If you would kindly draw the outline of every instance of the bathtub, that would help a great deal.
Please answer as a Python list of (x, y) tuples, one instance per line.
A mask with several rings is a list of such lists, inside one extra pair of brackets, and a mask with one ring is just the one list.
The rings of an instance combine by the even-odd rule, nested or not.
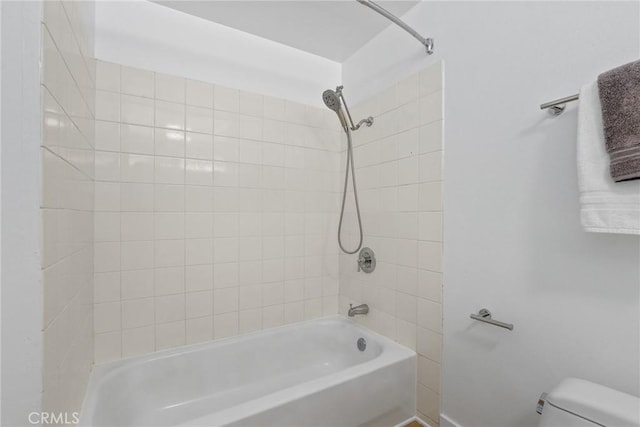
[[(415, 382), (416, 356), (414, 352), (343, 317), (335, 316), (280, 327), (241, 336), (168, 350), (98, 366), (92, 372), (80, 419), (79, 426), (270, 426), (277, 427), (334, 426), (393, 426), (413, 417), (415, 413)], [(362, 352), (357, 344), (360, 337), (366, 341), (366, 347)]]

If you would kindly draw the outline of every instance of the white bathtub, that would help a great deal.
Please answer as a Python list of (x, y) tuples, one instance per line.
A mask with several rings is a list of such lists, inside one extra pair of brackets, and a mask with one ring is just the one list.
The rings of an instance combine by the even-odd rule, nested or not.
[[(415, 412), (415, 353), (342, 317), (335, 316), (286, 326), (247, 335), (169, 350), (99, 366), (92, 372), (80, 419), (79, 426), (266, 426), (281, 427), (328, 426), (392, 426), (412, 417)], [(365, 351), (358, 350), (357, 342), (362, 336), (367, 342)]]

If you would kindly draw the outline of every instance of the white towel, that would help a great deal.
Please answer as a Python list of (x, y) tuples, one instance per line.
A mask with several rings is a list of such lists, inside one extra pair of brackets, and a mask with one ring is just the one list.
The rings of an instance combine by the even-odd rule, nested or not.
[(609, 158), (605, 145), (600, 102), (597, 83), (593, 82), (584, 86), (580, 93), (579, 102), (577, 142), (577, 165), (580, 200), (581, 222), (585, 231), (594, 232), (632, 234), (640, 234), (640, 180), (627, 181), (615, 183), (612, 179), (609, 172)]

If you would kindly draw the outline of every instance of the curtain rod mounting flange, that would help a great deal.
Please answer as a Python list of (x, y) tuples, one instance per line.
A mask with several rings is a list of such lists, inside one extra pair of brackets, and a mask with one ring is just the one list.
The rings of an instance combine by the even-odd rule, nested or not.
[(403, 29), (415, 38), (426, 47), (426, 51), (428, 55), (432, 54), (434, 50), (434, 42), (432, 38), (427, 38), (423, 37), (415, 30), (399, 18), (394, 15), (381, 6), (377, 4), (370, 0), (355, 0), (363, 5), (373, 10), (391, 21)]

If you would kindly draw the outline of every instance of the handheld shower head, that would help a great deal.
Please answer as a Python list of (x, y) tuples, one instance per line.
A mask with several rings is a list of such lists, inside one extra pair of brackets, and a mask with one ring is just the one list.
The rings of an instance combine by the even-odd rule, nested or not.
[(334, 111), (337, 115), (344, 130), (348, 133), (349, 130), (344, 113), (342, 110), (342, 105), (338, 94), (334, 90), (328, 89), (323, 92), (322, 97), (325, 104), (328, 108)]

